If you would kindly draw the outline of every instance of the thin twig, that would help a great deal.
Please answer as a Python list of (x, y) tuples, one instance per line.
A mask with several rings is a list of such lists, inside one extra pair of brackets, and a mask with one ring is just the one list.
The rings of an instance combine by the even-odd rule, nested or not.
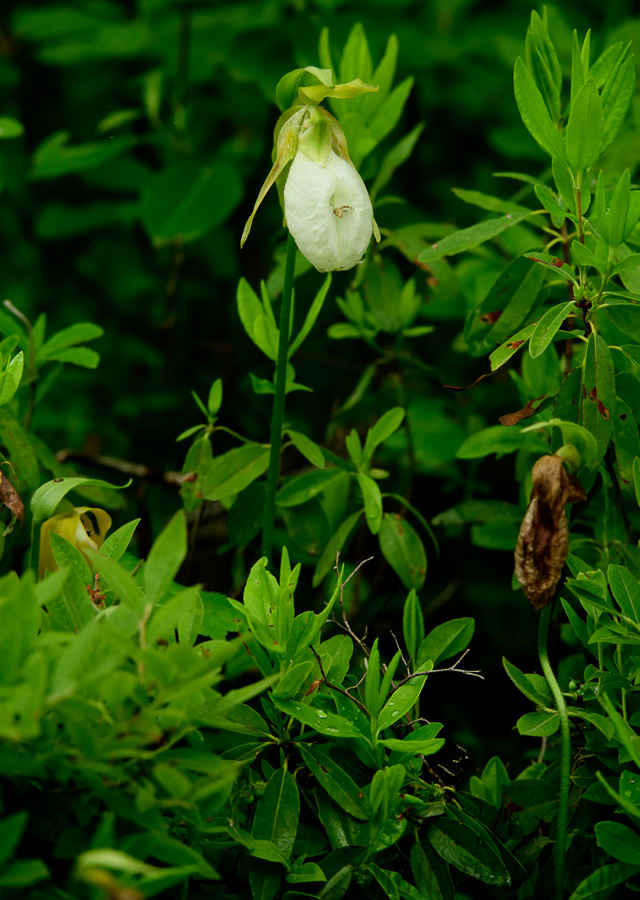
[(410, 680), (419, 677), (438, 673), (451, 672), (477, 677), (484, 680), (484, 676), (480, 674), (480, 670), (468, 670), (458, 668), (459, 664), (470, 650), (467, 649), (453, 665), (447, 668), (416, 672), (409, 675), (399, 682), (394, 691)]
[(181, 486), (185, 482), (195, 481), (197, 476), (195, 472), (184, 473), (173, 471), (165, 471), (145, 465), (102, 455), (93, 455), (71, 449), (64, 449), (56, 452), (56, 459), (60, 462), (66, 462), (70, 460), (82, 462), (89, 464), (94, 464), (107, 469), (117, 471), (145, 481)]
[(321, 658), (315, 648), (311, 646), (311, 650), (316, 658), (324, 684), (330, 689), (345, 696), (357, 704), (357, 705), (364, 713), (368, 712), (365, 706), (356, 698), (349, 694), (347, 690), (342, 689), (328, 681), (326, 674), (324, 670)]

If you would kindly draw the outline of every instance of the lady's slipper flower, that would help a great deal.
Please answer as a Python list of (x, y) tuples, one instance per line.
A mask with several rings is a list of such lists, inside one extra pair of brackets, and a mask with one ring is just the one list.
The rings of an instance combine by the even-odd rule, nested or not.
[(331, 151), (324, 164), (320, 164), (299, 150), (292, 163), (284, 190), (284, 202), (287, 225), (300, 251), (319, 272), (350, 269), (361, 261), (371, 240), (373, 229), (373, 214), (371, 202), (363, 180), (352, 165)]
[(39, 568), (39, 574), (41, 578), (47, 570), (54, 571), (58, 569), (51, 544), (50, 533), (54, 532), (67, 540), (82, 553), (87, 550), (97, 550), (102, 546), (106, 533), (112, 525), (111, 517), (103, 510), (98, 508), (74, 507), (70, 512), (56, 515), (45, 521), (41, 527), (41, 534)]
[(248, 235), (256, 212), (266, 193), (290, 163), (283, 192), (286, 223), (301, 253), (321, 272), (350, 269), (362, 260), (373, 234), (380, 241), (380, 235), (373, 216), (372, 206), (365, 184), (350, 160), (345, 135), (337, 120), (317, 103), (329, 95), (339, 99), (347, 99), (363, 92), (378, 90), (358, 80), (344, 85), (332, 85), (330, 71), (311, 68), (299, 70), (298, 79), (302, 81), (308, 72), (321, 83), (298, 88), (298, 102), (284, 113), (276, 130), (275, 161), (271, 171), (260, 192), (252, 214), (245, 227), (241, 242), (242, 247)]

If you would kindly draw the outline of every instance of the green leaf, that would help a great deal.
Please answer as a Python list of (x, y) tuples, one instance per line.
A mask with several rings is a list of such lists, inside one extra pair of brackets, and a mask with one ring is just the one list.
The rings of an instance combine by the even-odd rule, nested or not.
[(537, 83), (540, 87), (544, 96), (546, 104), (554, 120), (558, 120), (561, 114), (560, 99), (560, 93), (562, 85), (562, 73), (556, 50), (549, 36), (546, 10), (544, 10), (542, 19), (533, 9), (525, 41), (525, 57), (528, 68), (535, 76)]
[(457, 231), (445, 237), (421, 253), (417, 259), (421, 262), (428, 263), (475, 248), (521, 222), (534, 212), (531, 209), (518, 213), (510, 213), (496, 218), (488, 219), (462, 230)]
[[(295, 780), (284, 765), (275, 771), (269, 780), (257, 806), (252, 828), (252, 837), (257, 840), (271, 842), (286, 860), (290, 859), (298, 829), (300, 810), (300, 804), (298, 788)], [(277, 893), (280, 881), (280, 872), (273, 873), (269, 867), (270, 863), (257, 863), (250, 867), (250, 884), (254, 900), (266, 900)]]
[(536, 251), (534, 255), (527, 254), (527, 258), (532, 260), (552, 271), (564, 279), (571, 282), (577, 289), (578, 285), (573, 268), (558, 257), (545, 253)]
[(96, 571), (99, 571), (104, 583), (102, 587), (113, 592), (113, 599), (119, 599), (131, 609), (136, 616), (142, 616), (146, 604), (146, 600), (139, 586), (131, 575), (117, 562), (94, 551), (86, 551)]
[(1, 820), (0, 821), (0, 866), (6, 863), (13, 855), (16, 848), (19, 843), (27, 823), (28, 814), (25, 810), (21, 812)]
[[(570, 103), (572, 108), (576, 97), (583, 86), (588, 75), (588, 54), (586, 54), (586, 73), (583, 63), (583, 59), (576, 29), (572, 36), (572, 58)], [(589, 31), (585, 39), (585, 47), (588, 47)]]
[(509, 885), (511, 881), (509, 874), (494, 844), (482, 838), (466, 824), (446, 817), (441, 817), (438, 822), (431, 825), (427, 833), (428, 840), (436, 852), (450, 865), (482, 882), (494, 885)]
[(419, 138), (424, 128), (424, 123), (420, 123), (399, 141), (384, 157), (377, 177), (370, 191), (370, 197), (373, 204), (378, 193), (388, 183), (396, 169), (401, 165), (410, 157)]
[(155, 242), (164, 243), (179, 239), (185, 244), (197, 239), (225, 221), (242, 199), (242, 184), (237, 169), (228, 162), (220, 162), (205, 166), (191, 159), (173, 163), (148, 179), (143, 189), (139, 209), (140, 218), (146, 231)]
[(393, 407), (385, 412), (378, 420), (368, 431), (365, 441), (362, 459), (364, 463), (368, 463), (371, 459), (377, 447), (389, 438), (401, 425), (405, 415), (405, 410), (401, 407)]
[[(418, 701), (423, 688), (428, 676), (424, 674), (413, 677), (397, 688), (390, 696), (380, 713), (377, 720), (377, 734), (390, 727), (404, 715), (411, 710)], [(432, 665), (425, 668), (431, 669)]]
[(523, 122), (531, 134), (544, 150), (553, 156), (566, 160), (566, 154), (560, 134), (553, 122), (534, 80), (521, 58), (517, 58), (514, 70), (514, 88), (517, 105)]
[(576, 171), (583, 171), (595, 163), (598, 159), (602, 150), (604, 133), (604, 116), (601, 99), (594, 80), (590, 76), (581, 88), (571, 106), (566, 129), (566, 151), (569, 163), (573, 166)]
[(0, 873), (0, 888), (14, 889), (27, 887), (36, 882), (50, 877), (50, 873), (47, 867), (42, 860), (36, 859), (22, 859), (11, 864)]
[[(118, 490), (128, 486), (130, 482), (121, 486), (114, 485), (102, 480), (82, 477), (69, 477), (65, 478), (57, 478), (42, 485), (34, 493), (31, 502), (31, 508), (35, 522), (39, 523), (53, 516), (59, 503), (70, 491), (80, 486), (86, 486), (93, 485), (107, 489)], [(2, 411), (0, 411), (0, 425), (2, 421)]]
[(348, 813), (356, 818), (367, 821), (369, 817), (370, 811), (368, 802), (362, 791), (349, 775), (339, 766), (331, 756), (325, 753), (317, 747), (299, 741), (297, 746), (306, 764), (317, 780), (327, 792), (335, 803)]
[(119, 560), (128, 547), (137, 526), (141, 520), (135, 519), (130, 522), (122, 526), (108, 536), (105, 540), (100, 549), (101, 555), (110, 557), (115, 560)]
[(557, 712), (534, 711), (519, 718), (516, 724), (519, 734), (537, 737), (547, 737), (552, 735), (558, 730), (560, 722), (559, 717)]
[(0, 117), (0, 139), (9, 139), (21, 136), (24, 132), (24, 127), (20, 122), (12, 118), (6, 117)]
[(313, 465), (320, 470), (325, 466), (325, 458), (319, 446), (306, 435), (288, 428), (286, 432), (297, 450)]
[(614, 598), (625, 616), (640, 624), (640, 586), (637, 579), (623, 566), (611, 564), (607, 570), (607, 576)]
[(423, 544), (415, 530), (406, 519), (397, 514), (384, 513), (379, 533), (379, 542), (382, 553), (408, 590), (414, 588), (418, 590), (423, 586), (426, 577), (427, 559)]
[(422, 896), (428, 897), (432, 900), (455, 900), (453, 887), (447, 864), (434, 850), (428, 841), (422, 842), (417, 836), (412, 848), (410, 857), (411, 869), (417, 888)]
[(225, 453), (215, 458), (204, 480), (203, 487), (203, 497), (207, 500), (219, 500), (242, 491), (265, 472), (269, 463), (269, 449), (257, 444), (249, 443)]
[(0, 375), (0, 406), (8, 403), (14, 396), (20, 384), (24, 366), (24, 354), (21, 350), (15, 357), (9, 361), (5, 369)]
[(517, 688), (530, 700), (537, 705), (542, 706), (546, 706), (546, 699), (542, 694), (538, 692), (529, 679), (520, 669), (503, 657), (503, 665), (507, 674)]
[(598, 822), (594, 829), (598, 846), (615, 859), (636, 866), (640, 866), (640, 835), (621, 822)]
[(272, 320), (272, 316), (268, 314), (259, 298), (245, 279), (241, 277), (237, 291), (237, 303), (239, 316), (247, 334), (260, 350), (270, 359), (275, 362), (277, 358), (279, 339), (279, 330)]
[(321, 311), (330, 286), (332, 278), (331, 273), (328, 273), (321, 287), (308, 310), (304, 321), (300, 331), (289, 347), (287, 359), (290, 359), (307, 337), (316, 321)]
[(630, 43), (622, 52), (611, 71), (603, 88), (601, 98), (604, 115), (604, 131), (603, 150), (609, 146), (617, 135), (629, 110), (635, 90), (636, 78), (636, 70), (634, 58), (629, 53)]
[(542, 205), (551, 215), (564, 220), (568, 212), (559, 203), (552, 191), (546, 185), (536, 184), (534, 190), (538, 199)]
[(207, 410), (210, 416), (216, 416), (222, 404), (223, 386), (222, 379), (218, 378), (213, 383), (210, 389), (207, 405)]
[(106, 141), (76, 145), (71, 147), (67, 146), (71, 136), (69, 132), (55, 132), (40, 144), (33, 157), (33, 166), (30, 177), (35, 180), (54, 178), (69, 174), (81, 172), (100, 166), (115, 159), (140, 142), (137, 137), (112, 137)]
[(619, 863), (613, 863), (596, 869), (581, 882), (571, 895), (569, 900), (588, 900), (588, 898), (598, 898), (610, 893), (611, 889), (632, 877), (638, 870), (637, 866)]
[(273, 696), (289, 699), (298, 693), (311, 671), (314, 665), (313, 659), (293, 665), (289, 668), (281, 678), (277, 685), (272, 692)]
[(40, 472), (38, 461), (27, 433), (20, 423), (6, 410), (0, 408), (0, 445), (7, 449), (8, 458), (13, 466), (19, 489), (23, 491), (35, 488), (40, 480)]
[(413, 756), (418, 755), (431, 755), (439, 751), (445, 745), (445, 740), (441, 738), (424, 740), (411, 740), (406, 738), (402, 740), (394, 739), (385, 739), (379, 741), (382, 745), (393, 751)]
[(311, 862), (305, 862), (297, 865), (290, 869), (285, 878), (286, 881), (293, 884), (315, 882), (326, 882), (327, 878), (323, 871), (318, 864)]
[(172, 518), (154, 542), (143, 569), (143, 582), (148, 601), (154, 604), (158, 602), (170, 586), (186, 556), (187, 550), (187, 535), (186, 518), (184, 510), (179, 510)]
[(274, 705), (282, 712), (292, 717), (322, 734), (333, 737), (352, 738), (361, 737), (360, 731), (350, 722), (346, 719), (333, 713), (295, 701), (272, 697)]
[[(603, 263), (598, 256), (584, 244), (577, 240), (571, 242), (571, 253), (579, 265), (584, 266), (593, 267), (602, 275), (606, 269), (606, 263)], [(617, 274), (612, 271), (611, 275)]]
[(42, 346), (37, 355), (39, 362), (43, 362), (46, 359), (58, 359), (60, 352), (65, 350), (78, 344), (97, 339), (104, 334), (104, 330), (100, 327), (90, 322), (84, 322), (75, 324), (56, 333)]
[(361, 489), (364, 501), (366, 522), (372, 535), (378, 534), (382, 522), (383, 508), (381, 491), (376, 481), (369, 475), (359, 472), (356, 476)]
[(609, 243), (612, 248), (618, 247), (622, 242), (626, 224), (629, 209), (630, 189), (630, 172), (627, 168), (621, 176), (617, 184), (610, 202), (608, 212), (608, 223)]
[(616, 410), (615, 375), (609, 347), (603, 337), (593, 331), (589, 336), (583, 364), (583, 398), (581, 407), (582, 425), (594, 436), (596, 443), (596, 453), (594, 457), (585, 461), (588, 468), (594, 470), (599, 466), (606, 452), (613, 429), (613, 418)]
[(290, 507), (302, 504), (316, 496), (336, 481), (345, 477), (343, 470), (336, 467), (320, 469), (287, 479), (276, 495), (276, 505), (280, 507)]
[(537, 324), (530, 340), (529, 351), (532, 358), (538, 357), (544, 352), (560, 329), (565, 319), (572, 313), (576, 312), (575, 302), (572, 300), (565, 303), (554, 306), (546, 312)]
[(417, 652), (423, 641), (425, 636), (424, 623), (420, 602), (414, 589), (413, 588), (410, 592), (404, 605), (403, 614), (403, 634), (405, 645), (411, 660), (417, 660)]
[(474, 618), (464, 617), (445, 622), (432, 629), (419, 647), (417, 659), (419, 667), (425, 661), (430, 659), (434, 666), (439, 662), (463, 652), (467, 647), (473, 636), (475, 628)]
[(465, 338), (469, 346), (469, 352), (474, 356), (480, 356), (491, 351), (516, 331), (526, 319), (532, 309), (545, 278), (544, 269), (524, 257), (516, 257), (500, 274), (481, 303), (468, 313), (465, 325)]
[(472, 459), (481, 458), (494, 453), (499, 455), (516, 451), (527, 447), (535, 451), (547, 452), (548, 448), (545, 442), (529, 433), (500, 425), (483, 429), (469, 436), (463, 443), (456, 453), (456, 458), (463, 459)]
[(51, 531), (49, 537), (54, 556), (59, 568), (68, 565), (76, 572), (85, 586), (91, 586), (93, 579), (90, 568), (81, 552), (63, 536)]
[[(336, 559), (337, 553), (342, 551), (360, 517), (363, 513), (359, 510), (351, 515), (345, 520), (341, 524), (336, 530), (327, 544), (319, 559), (315, 569), (312, 581), (312, 587), (317, 587), (336, 564)], [(640, 485), (640, 468), (639, 466), (638, 484)]]
[(483, 209), (491, 212), (512, 213), (521, 213), (530, 214), (531, 210), (524, 206), (476, 191), (457, 188), (452, 189), (454, 194), (466, 203), (477, 206)]

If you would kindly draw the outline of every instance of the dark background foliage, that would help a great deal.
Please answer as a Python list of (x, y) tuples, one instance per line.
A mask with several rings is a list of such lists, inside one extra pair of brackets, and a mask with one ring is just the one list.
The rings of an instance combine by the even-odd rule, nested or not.
[[(513, 62), (521, 52), (531, 7), (529, 0), (498, 3), (452, 0), (341, 0), (240, 2), (145, 0), (53, 3), (24, 1), (4, 4), (0, 14), (0, 112), (24, 123), (24, 136), (0, 143), (0, 246), (3, 295), (33, 321), (45, 312), (50, 333), (79, 321), (92, 320), (106, 331), (96, 345), (102, 360), (96, 372), (69, 366), (58, 373), (44, 402), (38, 403), (32, 427), (54, 451), (70, 450), (81, 472), (105, 474), (91, 459), (101, 455), (150, 467), (150, 477), (135, 479), (116, 521), (142, 515), (138, 538), (141, 556), (179, 502), (175, 490), (160, 483), (159, 473), (182, 468), (185, 449), (174, 437), (200, 419), (189, 391), (205, 397), (215, 377), (224, 379), (224, 425), (259, 441), (268, 440), (270, 398), (252, 393), (247, 372), (268, 373), (240, 326), (235, 301), (237, 281), (243, 275), (255, 288), (282, 255), (284, 233), (275, 194), (263, 204), (243, 252), (238, 239), (270, 163), (276, 82), (295, 66), (318, 65), (317, 43), (323, 26), (329, 28), (332, 46), (341, 49), (354, 23), (362, 22), (376, 60), (393, 32), (400, 38), (398, 80), (410, 75), (416, 80), (400, 128), (361, 167), (365, 181), (397, 137), (422, 121), (426, 124), (412, 159), (395, 174), (388, 193), (404, 200), (375, 210), (381, 228), (421, 221), (468, 226), (478, 214), (450, 192), (454, 185), (507, 196), (513, 182), (495, 181), (493, 171), (544, 171), (545, 157), (521, 124), (511, 90)], [(430, 567), (421, 597), (429, 626), (451, 617), (474, 616), (478, 622), (471, 655), (485, 682), (440, 674), (429, 692), (429, 718), (447, 722), (450, 736), (471, 755), (467, 773), (498, 751), (506, 758), (522, 752), (522, 739), (509, 738), (512, 724), (526, 706), (504, 676), (499, 657), (506, 651), (525, 671), (534, 667), (536, 618), (520, 593), (511, 591), (512, 557), (506, 550), (516, 528), (496, 539), (459, 527), (438, 528), (442, 555), (430, 554)], [(419, 340), (419, 355), (434, 373), (428, 393), (410, 377), (403, 387), (409, 398), (423, 397), (423, 412), (416, 412), (418, 462), (411, 499), (427, 519), (472, 496), (518, 502), (522, 472), (515, 472), (512, 458), (454, 463), (453, 457), (472, 424), (495, 424), (499, 415), (519, 407), (515, 386), (505, 374), (468, 393), (450, 394), (440, 384), (468, 384), (483, 371), (483, 363), (456, 352), (456, 338), (483, 276), (472, 260), (459, 264), (456, 285), (445, 287), (392, 251), (388, 255), (405, 276), (417, 276), (426, 318), (438, 331)], [(297, 376), (316, 393), (291, 395), (286, 416), (297, 429), (343, 454), (346, 430), (370, 423), (399, 399), (391, 390), (393, 371), (378, 370), (379, 381), (349, 416), (337, 412), (374, 356), (367, 346), (329, 340), (326, 327), (342, 318), (330, 301), (297, 362)], [(607, 43), (640, 35), (632, 0), (549, 4), (549, 22), (565, 69), (569, 67), (571, 30), (593, 28), (594, 59)], [(389, 654), (405, 594), (383, 562), (375, 558), (352, 601), (353, 627), (382, 635)], [(221, 593), (237, 588), (252, 559), (216, 553), (226, 540), (224, 515), (218, 504), (203, 516), (190, 577)], [(169, 220), (172, 200), (185, 195), (201, 177), (195, 232), (182, 239)], [(84, 162), (60, 152), (55, 167), (47, 168), (45, 149), (59, 132), (69, 133), (69, 147), (85, 148)], [(319, 276), (311, 271), (296, 282), (300, 306), (319, 288)], [(350, 547), (351, 564), (377, 551), (364, 533)], [(386, 452), (398, 487), (405, 489), (402, 454), (397, 447)], [(631, 128), (621, 152), (637, 160), (640, 132)], [(341, 296), (351, 276), (336, 275), (331, 295)], [(18, 539), (7, 560), (16, 564), (25, 548)], [(298, 464), (291, 453), (284, 454), (284, 471)], [(216, 451), (230, 448), (225, 435), (217, 438)]]

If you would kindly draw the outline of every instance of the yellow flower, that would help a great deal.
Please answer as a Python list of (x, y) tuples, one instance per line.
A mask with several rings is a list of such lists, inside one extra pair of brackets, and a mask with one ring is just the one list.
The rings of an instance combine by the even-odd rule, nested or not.
[(67, 540), (82, 553), (86, 550), (96, 550), (100, 548), (112, 523), (111, 517), (103, 509), (82, 507), (74, 508), (69, 512), (56, 515), (45, 521), (41, 527), (39, 574), (41, 578), (47, 570), (54, 571), (58, 569), (51, 545), (50, 533), (54, 532)]

